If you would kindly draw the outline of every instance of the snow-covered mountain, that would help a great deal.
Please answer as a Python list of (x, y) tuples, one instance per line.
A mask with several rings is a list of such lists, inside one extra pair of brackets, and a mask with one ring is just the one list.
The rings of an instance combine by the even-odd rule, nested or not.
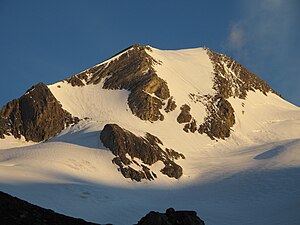
[(7, 104), (0, 112), (0, 189), (36, 204), (69, 215), (100, 223), (132, 224), (150, 210), (162, 211), (169, 207), (196, 210), (208, 225), (237, 224), (298, 224), (300, 205), (300, 108), (289, 103), (282, 98), (263, 81), (230, 57), (202, 48), (179, 50), (161, 50), (148, 46), (133, 45), (110, 59), (71, 77), (51, 85), (40, 83), (32, 87), (21, 97)]

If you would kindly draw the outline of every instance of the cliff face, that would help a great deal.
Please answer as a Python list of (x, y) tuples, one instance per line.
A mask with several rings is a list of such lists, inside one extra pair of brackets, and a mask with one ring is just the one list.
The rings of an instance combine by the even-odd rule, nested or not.
[(0, 137), (4, 139), (4, 135), (12, 135), (16, 138), (21, 138), (23, 135), (27, 141), (31, 141), (38, 142), (47, 140), (62, 130), (67, 126), (79, 120), (71, 116), (71, 114), (64, 110), (59, 102), (55, 98), (51, 92), (45, 84), (39, 83), (30, 89), (21, 97), (10, 102), (0, 110)]

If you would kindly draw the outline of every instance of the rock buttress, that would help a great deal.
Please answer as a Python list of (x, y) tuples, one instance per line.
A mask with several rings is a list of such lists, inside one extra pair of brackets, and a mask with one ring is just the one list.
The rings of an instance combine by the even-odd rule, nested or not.
[[(133, 179), (131, 180), (141, 181), (141, 179), (153, 180), (157, 175), (151, 171), (149, 167), (150, 166), (158, 161), (162, 161), (165, 166), (161, 171), (165, 175), (178, 179), (182, 174), (182, 168), (173, 161), (176, 159), (185, 157), (183, 155), (173, 150), (167, 149), (163, 150), (159, 145), (164, 145), (157, 137), (148, 133), (143, 137), (139, 137), (115, 124), (106, 124), (100, 135), (100, 139), (104, 146), (110, 149), (116, 157), (113, 159), (113, 163), (119, 166), (119, 169), (124, 177)], [(140, 164), (134, 159), (138, 159), (143, 162)], [(132, 166), (140, 168), (140, 170), (135, 170)]]
[(65, 128), (69, 124), (77, 122), (79, 118), (73, 118), (70, 113), (64, 110), (46, 85), (42, 83), (38, 83), (26, 92), (23, 96), (10, 102), (0, 110), (0, 135), (2, 138), (6, 135), (12, 135), (16, 138), (21, 138), (23, 135), (27, 141), (31, 141), (38, 142), (47, 140)]

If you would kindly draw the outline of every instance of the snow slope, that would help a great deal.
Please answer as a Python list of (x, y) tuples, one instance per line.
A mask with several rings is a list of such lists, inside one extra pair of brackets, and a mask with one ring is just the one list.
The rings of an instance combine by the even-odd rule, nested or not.
[[(202, 134), (182, 132), (182, 126), (175, 121), (180, 111), (179, 107), (169, 113), (164, 113), (165, 119), (154, 123), (141, 120), (132, 114), (127, 104), (128, 90), (102, 90), (102, 83), (80, 87), (73, 87), (65, 81), (49, 85), (50, 90), (61, 103), (63, 107), (73, 115), (84, 119), (79, 124), (69, 127), (47, 142), (35, 144), (9, 138), (0, 141), (0, 189), (30, 202), (69, 215), (100, 223), (110, 223), (123, 225), (136, 223), (141, 217), (151, 210), (163, 211), (168, 207), (196, 210), (201, 218), (209, 225), (286, 224), (295, 225), (300, 223), (300, 109), (271, 93), (266, 96), (259, 92), (249, 92), (246, 99), (230, 98), (229, 100), (235, 111), (236, 120), (231, 137), (225, 140), (214, 141)], [(115, 123), (138, 135), (148, 132), (159, 137), (166, 146), (183, 153), (187, 159), (177, 161), (184, 168), (184, 174), (179, 180), (171, 179), (158, 172), (162, 166), (159, 161), (150, 168), (158, 175), (158, 179), (151, 181), (134, 182), (123, 177), (112, 162), (113, 154), (101, 144), (99, 137), (100, 133), (106, 123)], [(204, 48), (168, 51), (153, 48), (148, 53), (160, 63), (154, 67), (158, 75), (167, 81), (171, 94), (179, 105), (186, 103), (192, 105), (192, 113), (198, 120), (205, 117), (206, 112), (202, 104), (196, 104), (188, 97), (190, 93), (213, 94), (212, 72), (213, 68)]]

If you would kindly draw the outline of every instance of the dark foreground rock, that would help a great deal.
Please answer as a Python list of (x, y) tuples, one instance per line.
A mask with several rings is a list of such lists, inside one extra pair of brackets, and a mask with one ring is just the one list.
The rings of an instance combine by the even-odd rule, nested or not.
[[(125, 178), (130, 178), (133, 180), (140, 181), (143, 179), (154, 180), (157, 175), (147, 166), (150, 166), (158, 161), (162, 161), (164, 163), (165, 167), (161, 169), (161, 172), (166, 175), (177, 179), (180, 178), (183, 172), (181, 167), (173, 161), (180, 158), (184, 159), (184, 156), (172, 149), (161, 149), (163, 144), (161, 140), (148, 132), (144, 137), (139, 137), (129, 131), (122, 128), (116, 124), (106, 124), (100, 135), (100, 139), (104, 146), (110, 149), (116, 157), (113, 159), (113, 163), (119, 166), (119, 170)], [(135, 159), (139, 159), (143, 163), (138, 163)], [(139, 170), (134, 169), (133, 166), (140, 168)]]
[(78, 118), (73, 118), (69, 112), (65, 111), (46, 85), (42, 83), (38, 83), (38, 84), (29, 89), (23, 96), (8, 103), (0, 111), (0, 138), (4, 138), (4, 135), (12, 135), (16, 138), (21, 138), (23, 135), (27, 141), (31, 141), (38, 142), (47, 140), (64, 129), (68, 125), (78, 122)]
[[(101, 224), (91, 223), (79, 218), (75, 218), (57, 213), (49, 209), (45, 209), (41, 207), (37, 206), (15, 197), (0, 191), (0, 211), (1, 225), (99, 225)], [(176, 211), (172, 208), (166, 209), (166, 213), (161, 213), (152, 211), (145, 216), (146, 217), (141, 218), (137, 225), (205, 225), (203, 220), (200, 219), (195, 211)], [(105, 225), (111, 225), (110, 223)]]
[(0, 224), (3, 225), (97, 225), (94, 223), (87, 222), (82, 219), (74, 218), (60, 214), (54, 212), (53, 210), (45, 209), (9, 195), (0, 191), (0, 216), (1, 220)]
[(139, 221), (137, 225), (205, 225), (204, 221), (200, 219), (195, 211), (176, 211), (172, 208), (166, 209), (166, 213), (161, 213), (152, 211), (149, 213)]

